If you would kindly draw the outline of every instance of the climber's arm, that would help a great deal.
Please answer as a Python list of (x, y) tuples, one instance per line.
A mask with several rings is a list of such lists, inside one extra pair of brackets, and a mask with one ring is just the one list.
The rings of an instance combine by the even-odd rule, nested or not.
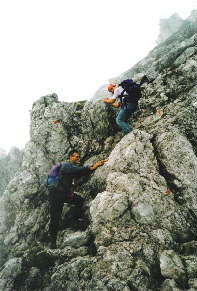
[(104, 103), (111, 104), (115, 103), (116, 99), (114, 98), (103, 98), (102, 100)]

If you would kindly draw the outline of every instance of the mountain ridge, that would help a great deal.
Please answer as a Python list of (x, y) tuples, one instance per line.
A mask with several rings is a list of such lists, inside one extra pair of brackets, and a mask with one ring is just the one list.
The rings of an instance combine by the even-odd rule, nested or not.
[[(135, 78), (142, 72), (151, 80), (142, 86), (142, 97), (139, 102), (139, 109), (129, 121), (135, 129), (123, 138), (115, 123), (116, 110), (95, 99), (89, 101), (71, 103), (59, 102), (56, 93), (39, 98), (32, 106), (31, 117), (30, 141), (26, 146), (21, 170), (9, 184), (1, 198), (0, 209), (0, 245), (1, 251), (0, 290), (38, 290), (42, 291), (57, 290), (79, 290), (156, 291), (195, 290), (197, 283), (196, 264), (197, 260), (196, 253), (197, 241), (196, 232), (197, 146), (196, 109), (193, 105), (196, 100), (196, 41), (194, 16), (185, 21), (177, 32), (153, 49), (148, 56), (126, 72), (111, 80), (118, 82), (126, 78)], [(46, 189), (43, 185), (50, 167), (54, 164), (65, 160), (68, 152), (74, 148), (79, 149), (85, 166), (99, 159), (108, 158), (108, 162), (89, 176), (82, 180), (77, 192), (86, 199), (89, 213), (75, 230), (73, 220), (67, 216), (69, 205), (65, 205), (57, 240), (57, 249), (49, 249), (48, 244), (49, 208)], [(58, 125), (52, 122), (57, 119), (62, 120)], [(108, 96), (104, 89), (102, 97)], [(70, 221), (70, 228), (64, 225)]]

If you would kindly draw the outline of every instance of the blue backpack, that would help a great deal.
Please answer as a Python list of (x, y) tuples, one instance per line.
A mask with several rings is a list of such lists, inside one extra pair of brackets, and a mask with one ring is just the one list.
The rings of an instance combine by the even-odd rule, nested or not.
[(47, 185), (53, 184), (53, 183), (58, 181), (60, 168), (61, 168), (61, 163), (57, 164), (53, 166), (52, 167), (49, 172), (48, 175), (47, 181)]
[[(142, 95), (141, 90), (140, 88), (143, 83), (148, 82), (148, 83), (150, 82), (147, 76), (145, 75), (141, 78), (140, 84), (135, 83), (132, 79), (127, 79), (122, 81), (119, 85), (120, 86), (124, 89), (122, 93), (121, 92), (120, 100), (121, 98), (121, 103), (133, 103), (137, 104), (139, 99), (140, 99)], [(123, 96), (125, 92), (128, 94), (127, 96), (123, 98)]]
[[(137, 103), (141, 96), (140, 84), (135, 83), (132, 79), (127, 79), (123, 81), (118, 85), (121, 86), (123, 89), (123, 91), (120, 96), (121, 102), (122, 103)], [(126, 92), (128, 95), (125, 96), (124, 93)], [(124, 99), (123, 96), (123, 94), (124, 95)]]

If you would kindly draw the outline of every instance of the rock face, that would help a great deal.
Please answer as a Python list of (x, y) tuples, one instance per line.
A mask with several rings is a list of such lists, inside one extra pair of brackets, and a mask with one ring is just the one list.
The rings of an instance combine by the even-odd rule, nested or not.
[(179, 29), (183, 22), (183, 19), (176, 13), (169, 18), (165, 19), (161, 19), (160, 22), (160, 33), (158, 38), (157, 43), (159, 43), (164, 41)]
[[(12, 291), (34, 290), (47, 291), (51, 290), (62, 291), (87, 290), (114, 291), (160, 291), (195, 290), (197, 282), (196, 265), (197, 258), (196, 254), (197, 246), (196, 226), (197, 210), (196, 196), (197, 184), (197, 136), (196, 109), (193, 105), (196, 101), (196, 55), (194, 18), (190, 17), (174, 35), (151, 51), (149, 55), (130, 70), (115, 79), (118, 80), (136, 76), (140, 73), (146, 74), (150, 81), (143, 85), (143, 93), (139, 105), (140, 109), (130, 120), (135, 130), (122, 138), (115, 124), (116, 111), (98, 100), (86, 102), (69, 103), (59, 102), (56, 94), (42, 97), (33, 104), (31, 115), (31, 139), (25, 148), (22, 169), (9, 184), (0, 201), (0, 265), (0, 290)], [(70, 206), (65, 204), (57, 240), (57, 249), (51, 249), (47, 246), (48, 242), (49, 210), (46, 190), (43, 185), (50, 167), (57, 162), (64, 161), (68, 152), (74, 148), (80, 149), (84, 164), (90, 164), (102, 158), (108, 158), (108, 162), (88, 177), (83, 178), (77, 192), (87, 200), (88, 211), (81, 221), (74, 222), (69, 216)], [(62, 122), (54, 124), (57, 119)]]
[(21, 166), (22, 165), (23, 151), (20, 151), (18, 148), (14, 147), (13, 147), (8, 154), (2, 150), (0, 150), (0, 196), (2, 195), (5, 189), (9, 182), (14, 176), (17, 171)]
[(4, 149), (0, 148), (0, 158), (2, 158), (6, 156), (6, 151)]

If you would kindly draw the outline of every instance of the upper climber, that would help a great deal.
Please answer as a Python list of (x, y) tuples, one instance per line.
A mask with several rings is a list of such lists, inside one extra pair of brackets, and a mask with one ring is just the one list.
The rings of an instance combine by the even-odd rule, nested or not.
[(113, 106), (113, 107), (117, 108), (121, 107), (117, 115), (116, 120), (117, 125), (121, 128), (124, 134), (127, 134), (132, 131), (132, 127), (127, 123), (128, 118), (137, 110), (138, 106), (138, 101), (141, 96), (140, 86), (146, 81), (148, 80), (146, 76), (144, 76), (141, 81), (140, 84), (135, 83), (132, 79), (128, 79), (123, 81), (119, 84), (110, 84), (107, 86), (107, 90), (111, 93), (113, 94), (111, 98), (103, 98), (102, 101)]

